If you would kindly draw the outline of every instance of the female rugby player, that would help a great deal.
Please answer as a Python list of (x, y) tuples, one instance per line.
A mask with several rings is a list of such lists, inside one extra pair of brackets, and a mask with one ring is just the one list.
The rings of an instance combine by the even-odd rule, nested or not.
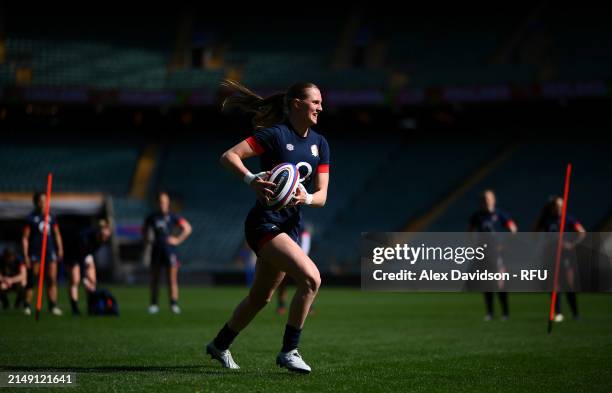
[[(255, 278), (249, 293), (236, 308), (232, 316), (206, 348), (206, 352), (227, 368), (238, 369), (228, 348), (235, 338), (271, 299), (275, 290), (287, 273), (296, 283), (297, 289), (290, 306), (281, 350), (276, 359), (277, 364), (291, 371), (309, 374), (311, 367), (303, 361), (298, 351), (300, 335), (312, 303), (318, 291), (321, 281), (319, 272), (315, 264), (299, 246), (299, 237), (303, 226), (301, 209), (304, 204), (313, 207), (323, 207), (326, 201), (329, 177), (329, 148), (326, 139), (310, 128), (317, 124), (318, 116), (322, 110), (322, 100), (320, 90), (313, 83), (296, 83), (285, 92), (264, 99), (237, 83), (225, 80), (224, 85), (239, 94), (225, 99), (224, 108), (237, 108), (254, 114), (253, 123), (258, 129), (255, 134), (232, 147), (223, 154), (220, 161), (228, 170), (244, 180), (256, 194), (258, 199), (246, 218), (245, 229), (246, 239), (257, 256)], [(292, 205), (278, 211), (267, 209), (267, 201), (273, 193), (270, 189), (274, 184), (265, 180), (264, 176), (254, 175), (245, 167), (243, 160), (257, 155), (261, 156), (261, 170), (270, 171), (277, 163), (290, 162), (297, 166), (303, 186), (292, 201)], [(310, 195), (306, 190), (314, 178), (314, 192)]]
[[(496, 207), (496, 196), (492, 189), (487, 189), (480, 195), (481, 205), (480, 209), (473, 214), (470, 219), (468, 231), (473, 232), (485, 232), (489, 234), (487, 237), (490, 242), (497, 243), (492, 233), (506, 231), (516, 233), (518, 229), (515, 223), (511, 217)], [(495, 255), (492, 259), (487, 261), (493, 271), (504, 272), (507, 270), (503, 263), (500, 244), (495, 248)], [(503, 291), (499, 287), (498, 295), (502, 310), (502, 320), (506, 321), (509, 317), (508, 296), (507, 292)], [(493, 292), (485, 292), (484, 295), (486, 310), (485, 321), (491, 321), (493, 318), (493, 308), (494, 296)]]
[(105, 219), (99, 219), (95, 226), (89, 227), (84, 230), (79, 234), (78, 247), (78, 253), (76, 257), (68, 262), (70, 275), (69, 297), (73, 315), (80, 315), (80, 311), (78, 307), (78, 300), (79, 284), (83, 276), (83, 284), (88, 295), (95, 292), (97, 283), (95, 262), (94, 257), (97, 252), (105, 243), (109, 241), (112, 235), (112, 231), (109, 222)]
[[(576, 219), (568, 214), (565, 221), (565, 232), (574, 233), (574, 237), (568, 234), (563, 243), (561, 258), (562, 265), (565, 271), (565, 275), (560, 275), (566, 285), (571, 290), (566, 292), (566, 297), (571, 309), (573, 319), (578, 320), (579, 317), (576, 294), (574, 290), (577, 271), (576, 257), (573, 251), (578, 243), (580, 243), (586, 236), (586, 231), (580, 222)], [(560, 232), (560, 227), (564, 199), (558, 196), (553, 196), (544, 207), (535, 226), (535, 231), (554, 232)], [(561, 312), (560, 295), (556, 297), (554, 322), (561, 322), (565, 319)]]
[(151, 214), (146, 218), (143, 228), (143, 237), (147, 245), (152, 243), (150, 270), (151, 268), (150, 280), (151, 298), (148, 310), (149, 314), (156, 314), (160, 311), (157, 303), (160, 271), (162, 266), (166, 268), (168, 280), (168, 285), (171, 311), (175, 314), (180, 314), (181, 310), (178, 304), (179, 289), (178, 284), (178, 269), (180, 265), (177, 252), (177, 247), (192, 234), (192, 227), (186, 219), (170, 212), (170, 198), (167, 192), (159, 192), (158, 197), (158, 211)]
[[(32, 301), (33, 295), (34, 282), (39, 273), (44, 227), (44, 209), (46, 201), (46, 195), (41, 192), (36, 192), (33, 197), (34, 209), (27, 218), (27, 222), (23, 230), (22, 239), (22, 243), (24, 259), (28, 270), (28, 276), (26, 288), (26, 300), (24, 306), (24, 313), (29, 316), (31, 313), (30, 305)], [(49, 214), (49, 218), (47, 236), (46, 265), (45, 263), (47, 283), (48, 309), (55, 315), (60, 316), (64, 313), (57, 305), (57, 283), (58, 261), (63, 259), (63, 243), (60, 231), (55, 216)]]

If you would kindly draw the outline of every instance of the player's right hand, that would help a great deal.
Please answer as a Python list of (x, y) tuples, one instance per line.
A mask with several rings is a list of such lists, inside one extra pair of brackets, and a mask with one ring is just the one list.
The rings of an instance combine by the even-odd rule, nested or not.
[(25, 257), (24, 259), (24, 263), (25, 263), (27, 269), (30, 269), (31, 267), (31, 262), (29, 257)]
[[(256, 194), (258, 199), (262, 202), (268, 204), (270, 197), (274, 195), (273, 191), (270, 189), (276, 185), (272, 182), (265, 180), (260, 177), (256, 177), (250, 184), (250, 187), (254, 190)], [(266, 172), (267, 175), (270, 176), (271, 172)]]

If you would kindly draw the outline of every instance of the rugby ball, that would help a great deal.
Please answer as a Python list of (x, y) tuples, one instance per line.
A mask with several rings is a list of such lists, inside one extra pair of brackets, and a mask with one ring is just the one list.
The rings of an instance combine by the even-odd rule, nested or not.
[(296, 166), (290, 163), (282, 163), (272, 169), (268, 181), (274, 183), (273, 194), (270, 198), (268, 204), (269, 207), (277, 211), (282, 209), (287, 206), (294, 196), (300, 183), (299, 178), (299, 172), (296, 167)]

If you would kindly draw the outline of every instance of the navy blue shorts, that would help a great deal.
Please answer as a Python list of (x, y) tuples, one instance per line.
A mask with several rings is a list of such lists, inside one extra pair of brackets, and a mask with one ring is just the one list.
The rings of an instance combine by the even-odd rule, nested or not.
[(159, 247), (153, 247), (151, 258), (151, 266), (179, 267), (180, 265), (179, 259), (176, 251)]
[(252, 224), (247, 221), (245, 224), (245, 235), (247, 242), (256, 255), (259, 255), (259, 251), (262, 247), (265, 244), (276, 236), (281, 233), (285, 233), (299, 245), (300, 245), (300, 235), (302, 231), (302, 227), (300, 222), (290, 222), (282, 224), (267, 223), (263, 222), (263, 223)]
[[(53, 249), (47, 249), (45, 263), (50, 263), (57, 262), (58, 258), (56, 251)], [(33, 263), (40, 263), (41, 261), (41, 256), (39, 252), (34, 252), (30, 254), (30, 261)]]
[(95, 260), (93, 256), (93, 254), (87, 254), (89, 255), (79, 257), (71, 260), (67, 262), (65, 261), (66, 265), (71, 268), (75, 266), (79, 266), (82, 272), (86, 271), (86, 270), (88, 263), (92, 263), (95, 267)]

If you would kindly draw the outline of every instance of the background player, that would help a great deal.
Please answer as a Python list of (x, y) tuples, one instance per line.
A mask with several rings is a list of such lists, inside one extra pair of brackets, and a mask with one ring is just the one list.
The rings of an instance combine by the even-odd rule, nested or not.
[(148, 310), (151, 315), (159, 312), (158, 301), (159, 278), (161, 267), (165, 267), (167, 273), (170, 304), (171, 311), (177, 315), (181, 312), (178, 302), (179, 295), (178, 278), (178, 269), (180, 264), (176, 247), (189, 237), (192, 232), (192, 227), (186, 219), (170, 212), (170, 198), (168, 192), (159, 192), (158, 197), (158, 211), (153, 213), (146, 218), (143, 229), (145, 244), (152, 244), (150, 271), (150, 280), (151, 298)]
[(105, 244), (111, 238), (112, 232), (109, 222), (105, 219), (100, 219), (95, 225), (82, 231), (79, 235), (78, 253), (76, 259), (72, 261), (70, 268), (70, 283), (69, 296), (73, 315), (80, 315), (80, 311), (78, 307), (78, 294), (79, 284), (83, 274), (83, 284), (88, 295), (94, 292), (97, 284), (95, 263), (94, 256), (101, 246)]
[[(44, 209), (46, 201), (46, 194), (37, 191), (33, 196), (34, 209), (27, 218), (27, 223), (23, 230), (22, 241), (23, 253), (28, 271), (28, 276), (26, 292), (26, 302), (24, 306), (24, 312), (28, 315), (32, 314), (30, 306), (32, 299), (34, 282), (39, 273), (44, 225)], [(45, 265), (46, 269), (45, 276), (47, 280), (47, 285), (48, 307), (52, 314), (59, 316), (62, 315), (62, 311), (57, 305), (57, 282), (58, 260), (62, 260), (64, 255), (62, 237), (55, 217), (49, 212), (49, 219), (47, 235), (47, 244)]]
[(6, 247), (0, 259), (0, 301), (2, 304), (3, 309), (7, 309), (9, 305), (7, 294), (8, 292), (12, 291), (16, 292), (15, 308), (20, 306), (24, 299), (26, 283), (27, 283), (27, 270), (24, 261), (20, 260), (15, 250), (11, 247)]
[[(248, 295), (236, 308), (232, 316), (206, 348), (207, 353), (221, 362), (224, 367), (238, 369), (228, 348), (236, 337), (271, 299), (276, 288), (287, 273), (296, 281), (297, 289), (290, 307), (281, 350), (276, 359), (278, 365), (297, 372), (308, 373), (312, 370), (302, 359), (298, 351), (300, 335), (311, 305), (318, 291), (321, 280), (317, 267), (298, 245), (302, 224), (301, 205), (325, 206), (329, 179), (329, 148), (325, 138), (310, 128), (317, 123), (319, 114), (322, 110), (322, 98), (318, 87), (310, 83), (299, 83), (292, 86), (285, 92), (264, 99), (235, 82), (227, 81), (226, 86), (241, 94), (228, 98), (224, 103), (224, 108), (236, 107), (246, 112), (256, 113), (252, 121), (259, 130), (252, 136), (234, 146), (222, 155), (221, 162), (228, 170), (244, 180), (257, 195), (257, 200), (247, 217), (245, 224), (245, 234), (250, 246), (258, 256), (254, 282)], [(301, 176), (302, 187), (294, 199), (293, 205), (276, 212), (268, 209), (266, 204), (274, 184), (255, 176), (245, 167), (243, 160), (257, 155), (261, 155), (261, 170), (268, 171), (278, 164), (288, 161), (297, 166)], [(314, 177), (314, 194), (309, 194), (306, 190)]]
[[(573, 290), (575, 287), (575, 279), (577, 271), (576, 256), (573, 251), (578, 243), (580, 243), (586, 236), (586, 231), (580, 222), (567, 213), (564, 232), (573, 233), (578, 236), (565, 236), (564, 239), (561, 258), (561, 266), (565, 271), (565, 275), (561, 274), (560, 278), (566, 280), (563, 286), (571, 289), (566, 292), (566, 297), (571, 309), (573, 319), (577, 320), (579, 317), (576, 294)], [(554, 232), (560, 232), (560, 226), (564, 199), (558, 196), (553, 196), (543, 208), (539, 218), (535, 226), (535, 231)], [(556, 296), (554, 322), (561, 322), (565, 319), (561, 312), (560, 296)]]
[[(517, 226), (510, 216), (504, 212), (496, 208), (496, 197), (493, 190), (487, 189), (481, 194), (480, 199), (481, 207), (470, 218), (468, 231), (473, 232), (482, 232), (491, 233), (504, 231), (517, 232)], [(492, 260), (487, 262), (492, 265), (492, 270), (499, 272), (504, 272), (506, 271), (501, 254), (501, 246), (491, 235), (487, 239), (487, 243), (495, 244), (495, 255)], [(486, 310), (485, 321), (491, 321), (494, 314), (493, 297), (493, 292), (484, 292)], [(507, 292), (501, 291), (497, 291), (502, 310), (502, 320), (507, 320), (509, 316), (508, 296)]]

